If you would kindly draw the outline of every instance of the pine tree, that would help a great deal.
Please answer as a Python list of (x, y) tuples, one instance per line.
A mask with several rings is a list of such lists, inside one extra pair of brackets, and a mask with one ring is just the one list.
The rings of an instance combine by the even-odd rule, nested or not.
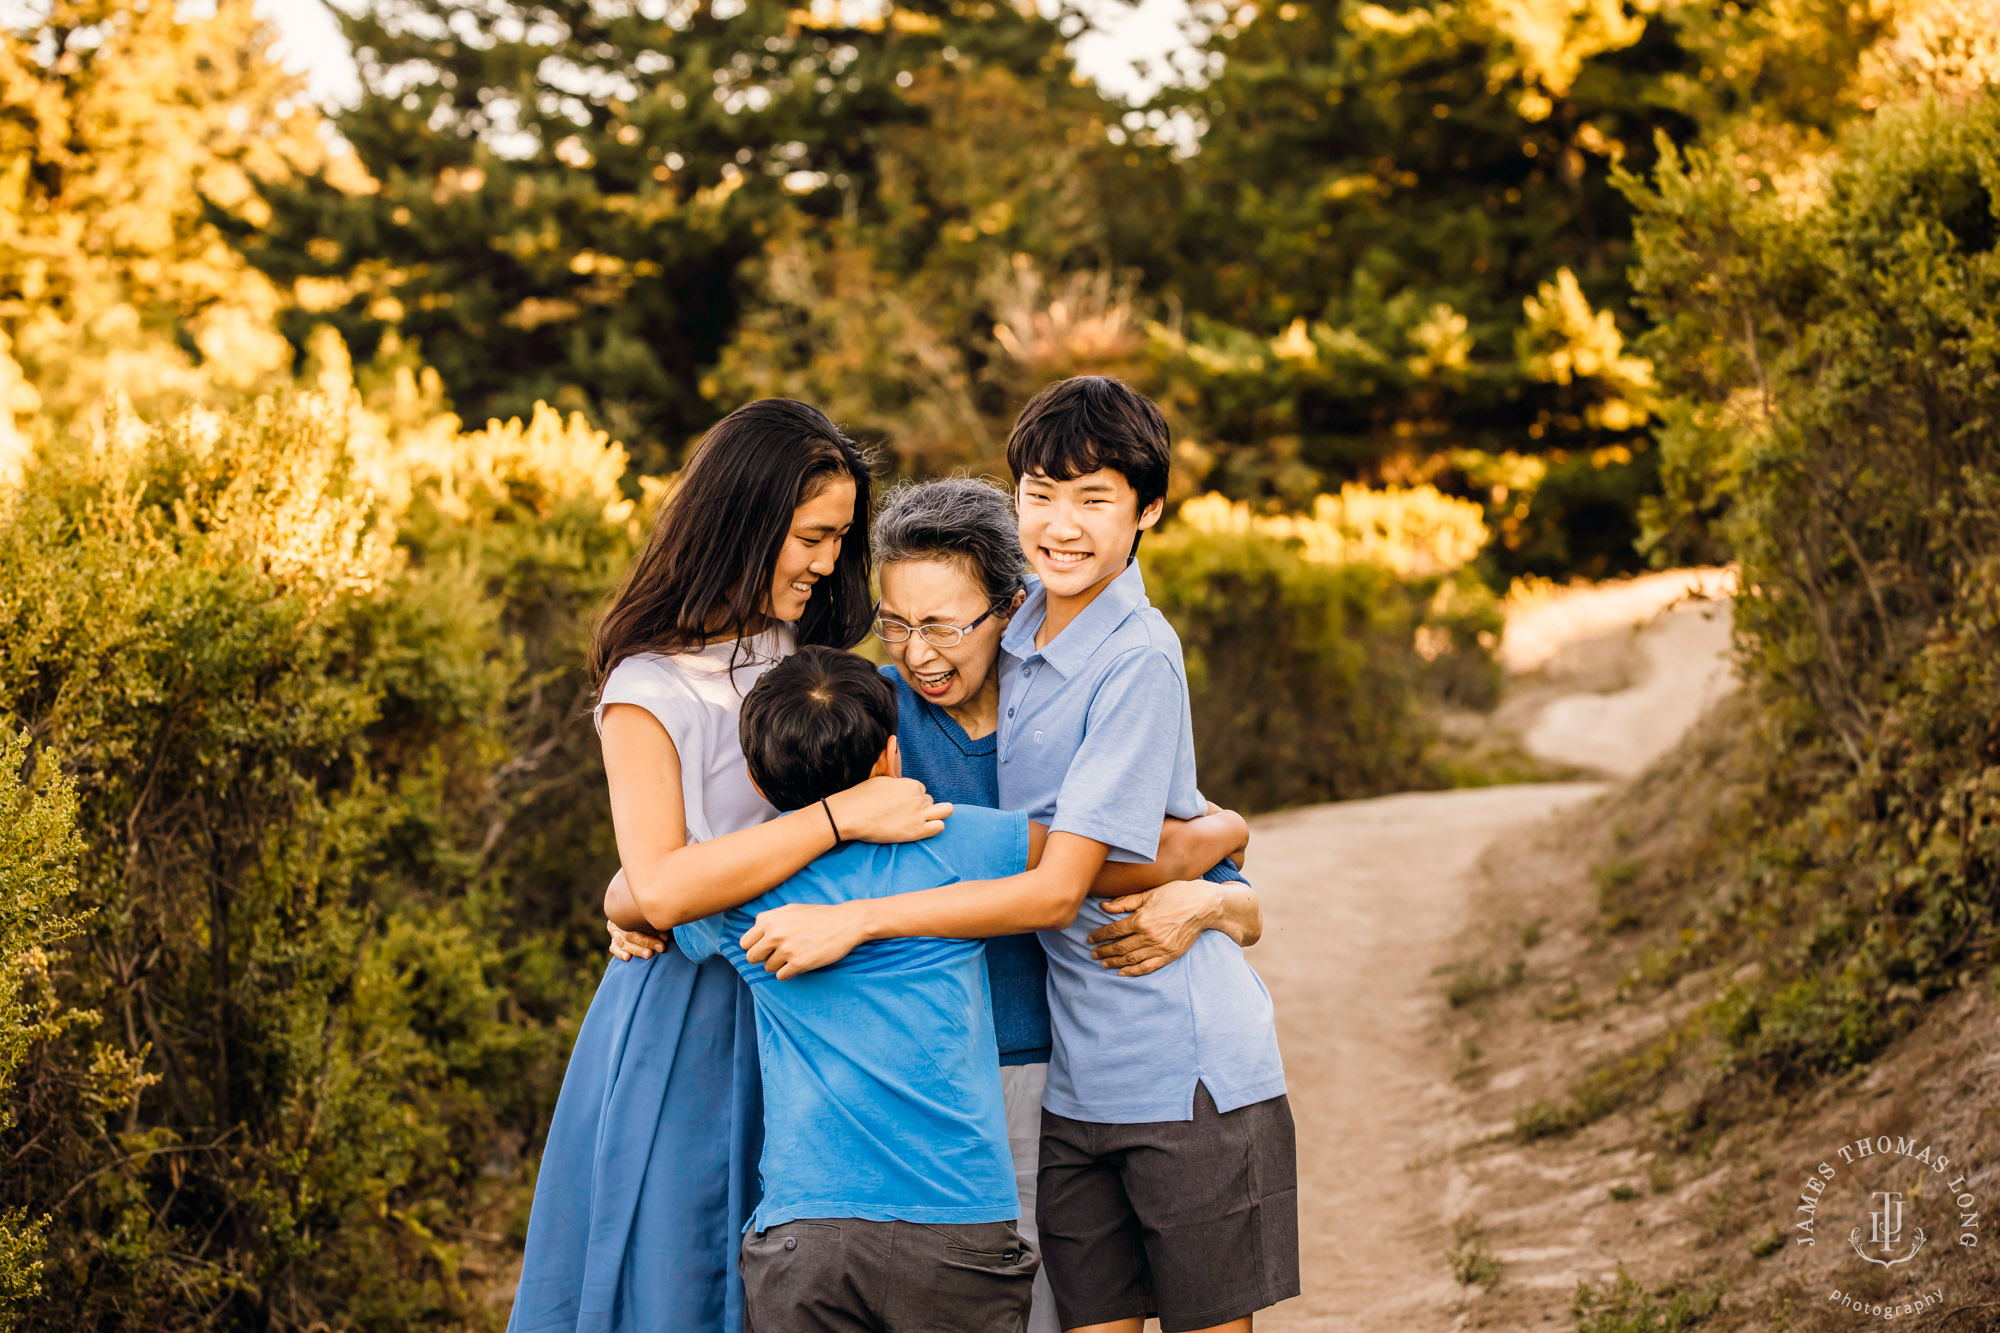
[(1616, 169), (1647, 170), (1658, 134), (1682, 143), (1735, 134), (1777, 168), (1866, 103), (1860, 53), (1883, 32), (1885, 13), (1818, 0), (1780, 0), (1753, 6), (1578, 0), (1473, 0), (1469, 3), (1290, 0), (1271, 6), (1210, 4), (1193, 81), (1158, 97), (1142, 133), (1179, 123), (1201, 129), (1178, 222), (1170, 287), (1191, 314), (1176, 373), (1182, 418), (1200, 428), (1191, 459), (1199, 481), (1241, 494), (1301, 498), (1336, 478), (1434, 479), (1488, 501), (1498, 573), (1600, 573), (1636, 562), (1637, 508), (1657, 482), (1649, 441), (1653, 369), (1624, 346), (1644, 325), (1630, 309), (1630, 210), (1615, 184)]
[[(1200, 55), (1215, 77), (1163, 95), (1152, 110), (1155, 125), (1174, 115), (1201, 127), (1173, 282), (1191, 315), (1180, 371), (1183, 411), (1208, 425), (1205, 481), (1242, 493), (1298, 498), (1341, 478), (1440, 479), (1489, 500), (1504, 564), (1543, 569), (1632, 563), (1633, 510), (1647, 480), (1620, 471), (1644, 443), (1646, 368), (1625, 356), (1615, 320), (1625, 312), (1626, 206), (1609, 181), (1612, 159), (1647, 155), (1656, 128), (1686, 136), (1692, 125), (1642, 96), (1656, 66), (1681, 58), (1668, 32), (1613, 3), (1378, 6), (1346, 0), (1291, 0), (1269, 8), (1214, 6)], [(1559, 501), (1548, 488), (1554, 473), (1583, 467), (1583, 494)], [(1584, 337), (1592, 350), (1564, 359), (1571, 338)], [(1523, 525), (1530, 499), (1552, 510)]]
[[(393, 328), (437, 368), (466, 419), (523, 414), (536, 399), (586, 412), (630, 446), (641, 465), (658, 468), (716, 413), (701, 393), (701, 378), (733, 333), (744, 301), (739, 268), (785, 218), (867, 216), (878, 193), (878, 135), (893, 126), (922, 124), (925, 111), (908, 94), (921, 68), (947, 66), (970, 73), (993, 66), (1038, 79), (1066, 75), (1057, 28), (1033, 12), (974, 0), (936, 0), (856, 17), (823, 0), (808, 12), (777, 0), (473, 5), (459, 0), (381, 0), (343, 23), (358, 57), (364, 94), (337, 122), (369, 180), (359, 191), (312, 179), (273, 196), (274, 223), (250, 242), (257, 264), (301, 295), (288, 327), (296, 340), (316, 321), (331, 321), (362, 358)], [(939, 133), (990, 132), (991, 127), (936, 126)]]
[[(1159, 254), (1157, 220), (1176, 183), (1168, 155), (1119, 145), (1110, 138), (1120, 111), (1088, 83), (1068, 79), (1066, 61), (1051, 71), (971, 70), (944, 64), (919, 72), (907, 97), (925, 113), (922, 122), (888, 127), (875, 134), (878, 185), (867, 209), (832, 217), (796, 215), (779, 228), (751, 267), (752, 297), (711, 381), (721, 402), (779, 393), (814, 400), (863, 437), (886, 443), (899, 472), (920, 474), (960, 467), (1004, 472), (1004, 444), (1014, 413), (1050, 379), (1083, 372), (1117, 373), (1144, 383), (1150, 374), (1138, 284), (1148, 262)], [(952, 126), (1006, 126), (1005, 134), (959, 134)]]

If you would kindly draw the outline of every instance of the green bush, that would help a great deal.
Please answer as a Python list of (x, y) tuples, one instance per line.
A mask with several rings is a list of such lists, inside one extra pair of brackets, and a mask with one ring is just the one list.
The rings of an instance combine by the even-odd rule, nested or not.
[(1201, 532), (1179, 524), (1143, 542), (1140, 553), (1152, 599), (1175, 626), (1184, 650), (1191, 695), (1198, 765), (1205, 793), (1246, 812), (1443, 784), (1425, 754), (1432, 737), (1429, 706), (1441, 697), (1484, 705), (1498, 686), (1489, 646), (1500, 622), (1491, 597), (1465, 573), (1405, 580), (1373, 562), (1323, 563), (1307, 559), (1296, 542), (1253, 533)]
[(1761, 796), (1727, 864), (1739, 887), (1719, 895), (1673, 951), (1684, 966), (1708, 965), (1729, 948), (1758, 949), (1773, 965), (1719, 998), (1712, 1012), (1728, 1070), (1779, 1086), (1868, 1061), (1921, 1014), (1923, 1002), (2000, 962), (2000, 590), (2000, 120), (2000, 91), (1895, 108), (1848, 135), (1821, 175), (1787, 183), (1738, 170), (1729, 152), (1668, 154), (1649, 189), (1628, 181), (1639, 210), (1640, 291), (1658, 326), (1647, 342), (1670, 392), (1660, 446), (1665, 499), (1649, 516), (1656, 541), (1700, 530), (1721, 535), (1744, 568), (1736, 615), (1743, 661), (1762, 720), (1743, 735), (1756, 750)]
[(1621, 1266), (1614, 1281), (1602, 1292), (1586, 1283), (1578, 1284), (1571, 1305), (1576, 1333), (1687, 1333), (1705, 1326), (1721, 1305), (1720, 1285), (1693, 1290), (1671, 1285), (1652, 1292), (1641, 1286)]
[[(78, 928), (76, 918), (64, 910), (75, 889), (75, 863), (82, 848), (75, 829), (76, 805), (73, 787), (53, 765), (43, 766), (23, 735), (10, 735), (0, 742), (0, 1134), (11, 1127), (14, 1075), (35, 1044), (53, 1037), (81, 1017), (60, 1005), (50, 972), (51, 951)], [(14, 1207), (0, 1209), (0, 1333), (13, 1329), (17, 1305), (39, 1289), (40, 1255), (45, 1217)]]
[(567, 1042), (562, 1029), (596, 971), (579, 965), (590, 900), (613, 864), (577, 674), (583, 620), (634, 536), (629, 504), (616, 495), (623, 454), (572, 422), (386, 439), (357, 402), (305, 396), (156, 426), (116, 419), (96, 447), (47, 457), (0, 521), (0, 710), (58, 755), (80, 794), (78, 906), (90, 924), (49, 969), (54, 1003), (80, 1021), (38, 1035), (7, 1094), (0, 1215), (47, 1218), (40, 1292), (22, 1308), (31, 1323), (72, 1328), (250, 1326), (397, 1329), (489, 1320), (477, 1274), (499, 1269), (527, 1202), (526, 1148), (553, 1099)]

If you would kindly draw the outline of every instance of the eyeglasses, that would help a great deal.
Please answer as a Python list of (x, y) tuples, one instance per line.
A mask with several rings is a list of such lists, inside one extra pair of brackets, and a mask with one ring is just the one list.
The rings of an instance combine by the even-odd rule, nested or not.
[(886, 643), (900, 643), (908, 640), (914, 633), (932, 646), (942, 648), (957, 646), (963, 637), (984, 622), (994, 614), (994, 608), (990, 608), (971, 623), (964, 626), (935, 623), (914, 627), (895, 620), (878, 617), (872, 623), (873, 634)]

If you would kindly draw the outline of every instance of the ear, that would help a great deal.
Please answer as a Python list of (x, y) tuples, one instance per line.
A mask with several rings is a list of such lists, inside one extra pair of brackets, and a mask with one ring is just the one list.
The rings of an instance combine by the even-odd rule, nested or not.
[(1016, 590), (1004, 611), (1000, 612), (1000, 619), (1009, 619), (1018, 611), (1025, 601), (1025, 590)]
[(1158, 498), (1142, 509), (1138, 517), (1137, 527), (1141, 531), (1151, 529), (1159, 522), (1164, 510), (1164, 498)]
[(889, 738), (882, 753), (871, 770), (870, 776), (902, 777), (902, 768), (899, 745), (896, 737), (892, 734)]

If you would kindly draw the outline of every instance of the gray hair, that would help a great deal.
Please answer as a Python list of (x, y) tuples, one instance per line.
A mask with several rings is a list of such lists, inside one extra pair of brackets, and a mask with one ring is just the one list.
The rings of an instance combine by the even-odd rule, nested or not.
[(1005, 606), (1024, 586), (1026, 567), (1011, 499), (1006, 491), (985, 480), (959, 477), (902, 483), (889, 490), (871, 528), (871, 543), (878, 568), (900, 560), (953, 559), (968, 567), (980, 581), (993, 607)]

